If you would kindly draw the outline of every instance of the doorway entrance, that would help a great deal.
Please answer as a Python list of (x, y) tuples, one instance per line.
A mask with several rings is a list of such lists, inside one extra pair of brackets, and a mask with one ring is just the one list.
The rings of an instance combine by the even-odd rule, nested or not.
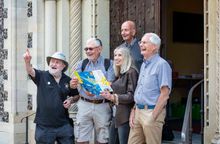
[[(204, 35), (203, 22), (203, 0), (198, 1), (182, 0), (178, 1), (174, 0), (169, 0), (165, 1), (161, 1), (161, 36), (163, 40), (163, 44), (161, 48), (161, 55), (171, 63), (173, 71), (173, 88), (170, 96), (168, 112), (168, 117), (171, 121), (170, 123), (176, 125), (171, 128), (177, 130), (181, 130), (182, 127), (184, 114), (186, 106), (186, 102), (188, 97), (188, 93), (191, 87), (197, 82), (203, 79), (204, 59), (204, 44), (203, 39)], [(201, 104), (203, 101), (203, 96), (201, 90), (204, 87), (198, 86), (193, 94), (192, 103), (192, 112), (193, 128), (193, 132), (200, 133), (201, 129), (201, 115), (203, 104)]]
[[(122, 40), (120, 34), (120, 28), (122, 23), (126, 20), (132, 20), (136, 23), (137, 31), (137, 38), (139, 39), (147, 32), (154, 32), (160, 35), (162, 39), (162, 43), (160, 53), (162, 57), (169, 61), (173, 69), (173, 87), (169, 102), (167, 114), (171, 124), (175, 124), (175, 126), (171, 126), (173, 130), (181, 131), (182, 126), (186, 102), (190, 88), (197, 82), (203, 78), (204, 60), (204, 45), (203, 40), (204, 34), (203, 25), (203, 0), (192, 1), (190, 0), (140, 0), (136, 1), (126, 0), (110, 0), (110, 35), (111, 57), (113, 56), (112, 53), (115, 47), (121, 44)], [(203, 96), (201, 92), (202, 87), (198, 86), (193, 94), (192, 112), (193, 118), (193, 132), (200, 133), (201, 129), (201, 113)]]

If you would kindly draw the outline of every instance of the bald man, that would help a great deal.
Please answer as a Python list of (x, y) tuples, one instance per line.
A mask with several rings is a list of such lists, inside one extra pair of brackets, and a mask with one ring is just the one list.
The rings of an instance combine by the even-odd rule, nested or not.
[(128, 48), (129, 48), (131, 55), (134, 61), (134, 63), (137, 69), (140, 70), (141, 65), (143, 61), (143, 57), (140, 52), (140, 49), (137, 38), (135, 38), (136, 32), (136, 27), (134, 22), (129, 20), (127, 21), (125, 21), (121, 26), (121, 35), (123, 39), (124, 43), (120, 46), (124, 46)]
[[(136, 27), (134, 22), (129, 20), (127, 21), (125, 21), (121, 26), (121, 35), (124, 42), (118, 47), (125, 47), (129, 49), (131, 55), (134, 62), (134, 64), (138, 71), (139, 73), (141, 65), (143, 61), (143, 57), (140, 52), (140, 49), (137, 38), (135, 38), (136, 31)], [(114, 124), (111, 125), (110, 128), (110, 132), (111, 136), (110, 137), (109, 144), (119, 144), (119, 140), (117, 135), (117, 129)], [(117, 107), (113, 106), (113, 119), (112, 123), (113, 123), (114, 123), (114, 119), (116, 110), (116, 108)]]

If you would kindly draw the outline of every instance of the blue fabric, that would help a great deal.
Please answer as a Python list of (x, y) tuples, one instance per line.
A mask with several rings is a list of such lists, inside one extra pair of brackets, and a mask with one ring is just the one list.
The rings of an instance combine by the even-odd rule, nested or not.
[(160, 95), (160, 89), (164, 86), (168, 86), (168, 87), (171, 91), (172, 75), (172, 71), (167, 61), (166, 61), (157, 54), (144, 61), (141, 67), (137, 88), (136, 88), (134, 97), (135, 103), (145, 105), (156, 105), (157, 100)]
[(58, 128), (52, 127), (47, 127), (45, 126), (36, 124), (36, 129), (35, 136), (36, 144), (54, 144), (56, 140), (58, 144), (73, 144), (74, 141), (73, 136), (73, 127), (68, 124), (61, 127), (56, 127)]
[(109, 144), (127, 144), (128, 140), (128, 138), (130, 130), (129, 122), (127, 122), (121, 125), (117, 128), (115, 128), (115, 119), (113, 116), (112, 122), (110, 126), (110, 131)]
[(143, 56), (141, 55), (140, 48), (138, 42), (138, 41), (135, 37), (130, 44), (129, 44), (125, 42), (120, 46), (123, 46), (128, 47), (130, 51), (132, 57), (134, 61), (134, 63), (137, 69), (138, 69), (138, 73), (140, 71), (141, 65), (143, 61)]
[(155, 105), (148, 105), (136, 104), (137, 108), (140, 109), (144, 109), (146, 105), (147, 109), (154, 109), (155, 107)]
[[(115, 78), (113, 67), (113, 63), (111, 60), (110, 65), (110, 66), (107, 72), (105, 69), (104, 64), (104, 58), (101, 56), (100, 56), (95, 63), (94, 63), (90, 61), (89, 61), (84, 70), (84, 72), (86, 71), (101, 70), (102, 70), (102, 71), (106, 78), (109, 82), (112, 82)], [(85, 93), (84, 89), (81, 89), (79, 92), (81, 96), (82, 96), (88, 99), (103, 99), (103, 97), (98, 95), (93, 96), (91, 97), (92, 96), (87, 96)], [(76, 71), (81, 72), (82, 61), (81, 60), (77, 66)]]

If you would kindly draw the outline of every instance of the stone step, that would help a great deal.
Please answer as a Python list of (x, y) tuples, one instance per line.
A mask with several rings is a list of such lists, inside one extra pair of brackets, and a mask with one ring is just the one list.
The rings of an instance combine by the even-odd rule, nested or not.
[[(181, 144), (181, 132), (179, 131), (173, 131), (174, 135), (174, 137), (175, 137), (173, 141), (163, 141), (162, 144)], [(201, 144), (201, 135), (199, 134), (193, 133), (192, 140), (192, 144)]]

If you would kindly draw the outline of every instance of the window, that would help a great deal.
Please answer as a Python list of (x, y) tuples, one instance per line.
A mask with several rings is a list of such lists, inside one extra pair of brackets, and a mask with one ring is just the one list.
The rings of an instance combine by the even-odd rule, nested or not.
[(201, 14), (188, 13), (180, 12), (173, 12), (173, 42), (178, 42), (195, 43), (203, 43), (204, 32), (203, 15)]

